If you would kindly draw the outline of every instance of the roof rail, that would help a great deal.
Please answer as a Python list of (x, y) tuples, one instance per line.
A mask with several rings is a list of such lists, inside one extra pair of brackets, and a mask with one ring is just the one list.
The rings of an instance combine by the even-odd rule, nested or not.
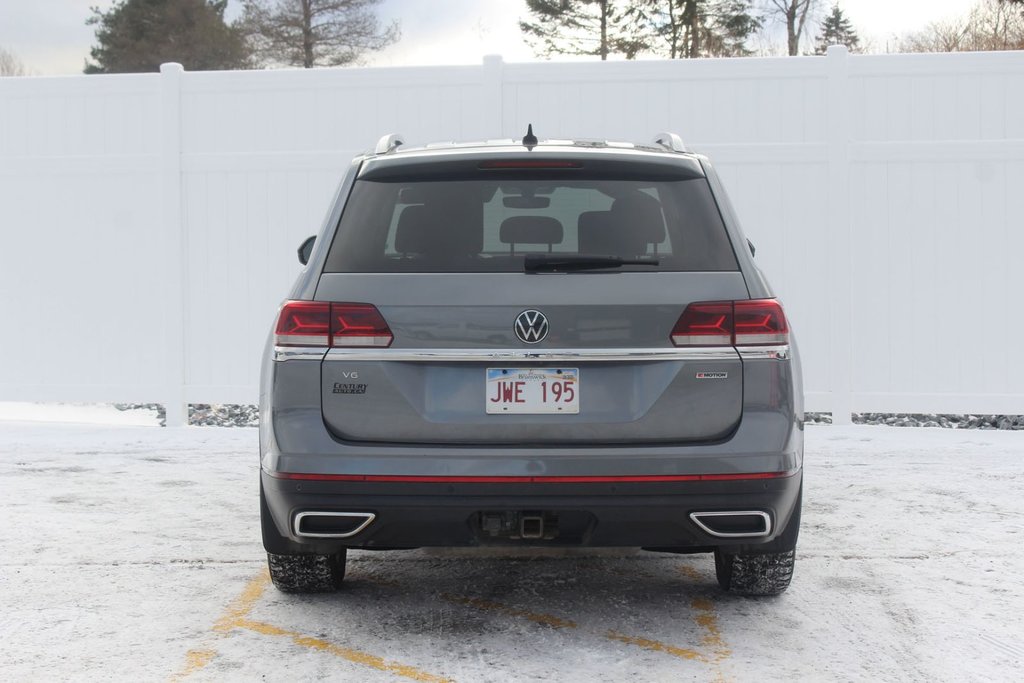
[(661, 132), (654, 139), (654, 144), (661, 146), (670, 151), (682, 153), (686, 153), (687, 150), (680, 136), (677, 134), (669, 132)]
[(378, 140), (374, 152), (376, 154), (387, 154), (395, 150), (400, 146), (404, 144), (404, 136), (395, 133), (383, 136)]

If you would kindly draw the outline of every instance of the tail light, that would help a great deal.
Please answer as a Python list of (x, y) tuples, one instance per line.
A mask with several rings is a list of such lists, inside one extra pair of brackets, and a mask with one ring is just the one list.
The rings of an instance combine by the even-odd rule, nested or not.
[(332, 303), (330, 310), (332, 346), (361, 347), (367, 346), (378, 347), (388, 347), (392, 342), (393, 336), (386, 322), (374, 305), (369, 304), (347, 303)]
[(375, 306), (369, 304), (292, 301), (285, 303), (280, 312), (275, 330), (275, 344), (283, 346), (306, 346), (387, 347), (393, 342), (393, 336), (387, 324)]
[(676, 324), (671, 334), (672, 341), (677, 346), (770, 345), (789, 343), (788, 325), (782, 308), (778, 301), (773, 299), (761, 299), (724, 302), (701, 302), (688, 305)]
[(275, 344), (287, 346), (328, 346), (329, 340), (330, 318), (330, 304), (325, 302), (313, 302), (291, 301), (285, 303), (280, 312), (275, 330)]
[(774, 299), (739, 301), (734, 302), (734, 333), (735, 345), (787, 344), (789, 340), (788, 325), (781, 305)]
[(672, 341), (677, 346), (702, 346), (731, 345), (733, 330), (733, 303), (729, 302), (691, 303), (681, 316), (672, 332)]

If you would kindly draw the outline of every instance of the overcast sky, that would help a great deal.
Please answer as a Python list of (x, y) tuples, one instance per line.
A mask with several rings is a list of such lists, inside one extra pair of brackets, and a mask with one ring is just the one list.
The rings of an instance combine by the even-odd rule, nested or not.
[[(507, 62), (536, 60), (523, 40), (516, 21), (526, 13), (524, 0), (384, 0), (380, 8), (381, 19), (398, 19), (402, 26), (402, 41), (369, 59), (371, 64), (385, 66), (478, 63), (484, 54), (502, 54)], [(0, 46), (14, 53), (34, 73), (44, 75), (80, 74), (93, 41), (93, 27), (84, 25), (91, 5), (106, 9), (113, 4), (113, 0), (0, 0)], [(923, 27), (929, 22), (964, 14), (974, 0), (841, 0), (841, 6), (862, 36), (869, 38), (878, 49), (883, 49), (892, 36)], [(229, 14), (237, 13), (239, 0), (230, 0)]]

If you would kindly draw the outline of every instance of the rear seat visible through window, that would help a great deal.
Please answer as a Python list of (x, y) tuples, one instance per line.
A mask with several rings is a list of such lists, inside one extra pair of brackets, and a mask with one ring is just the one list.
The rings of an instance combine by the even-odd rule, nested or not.
[(522, 272), (525, 254), (545, 253), (658, 258), (658, 265), (637, 267), (645, 271), (734, 271), (738, 266), (706, 179), (663, 180), (588, 178), (577, 173), (570, 178), (528, 177), (492, 180), (480, 177), (390, 181), (360, 180), (355, 183), (329, 254), (324, 272)]

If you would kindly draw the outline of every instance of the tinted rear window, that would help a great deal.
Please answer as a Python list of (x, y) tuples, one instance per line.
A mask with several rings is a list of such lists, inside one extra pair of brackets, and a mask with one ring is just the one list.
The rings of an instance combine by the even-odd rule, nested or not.
[(658, 258), (659, 266), (628, 266), (615, 270), (670, 271), (733, 271), (739, 268), (706, 179), (641, 179), (574, 178), (455, 179), (408, 181), (357, 180), (351, 192), (325, 266), (325, 272), (522, 272), (525, 254), (542, 253), (632, 257), (648, 256)]

